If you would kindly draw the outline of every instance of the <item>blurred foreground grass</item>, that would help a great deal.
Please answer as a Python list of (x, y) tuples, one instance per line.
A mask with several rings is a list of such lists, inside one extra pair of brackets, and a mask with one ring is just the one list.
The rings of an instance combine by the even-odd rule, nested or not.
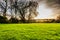
[(0, 24), (0, 40), (60, 40), (60, 24), (58, 23), (33, 23), (29, 24)]

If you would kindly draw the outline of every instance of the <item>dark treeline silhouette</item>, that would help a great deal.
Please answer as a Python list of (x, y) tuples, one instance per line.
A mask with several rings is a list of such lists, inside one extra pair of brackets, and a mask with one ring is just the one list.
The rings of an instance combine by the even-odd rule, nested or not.
[[(1, 17), (0, 20), (2, 22), (2, 18), (4, 23), (7, 23), (5, 21), (8, 21), (12, 23), (16, 23), (19, 22), (19, 20), (20, 20), (21, 22), (25, 23), (26, 20), (31, 20), (38, 15), (38, 12), (36, 11), (38, 4), (36, 1), (33, 1), (31, 0), (31, 1), (28, 1), (28, 0), (2, 0), (0, 1), (0, 16)], [(11, 18), (9, 19), (9, 17)], [(17, 18), (17, 17), (19, 17)], [(5, 19), (7, 19), (5, 20)], [(18, 20), (18, 19), (20, 19)], [(8, 16), (8, 17), (7, 16)]]
[[(57, 19), (37, 19), (29, 20), (25, 20), (25, 23), (60, 23), (60, 19), (59, 18)], [(9, 20), (5, 17), (1, 16), (0, 17), (0, 23), (23, 23), (22, 20), (20, 20), (13, 18)]]
[[(43, 21), (36, 19), (35, 21), (34, 16), (35, 18), (38, 14), (38, 12), (36, 10), (38, 6), (38, 2), (37, 1), (29, 0), (0, 0), (0, 23), (39, 23), (37, 22), (41, 23), (40, 22), (50, 23), (54, 22), (55, 23), (59, 23), (60, 21), (60, 15), (56, 17), (58, 18), (56, 19), (44, 19)], [(36, 21), (37, 20), (39, 21)], [(45, 22), (45, 20), (46, 20), (46, 21)]]

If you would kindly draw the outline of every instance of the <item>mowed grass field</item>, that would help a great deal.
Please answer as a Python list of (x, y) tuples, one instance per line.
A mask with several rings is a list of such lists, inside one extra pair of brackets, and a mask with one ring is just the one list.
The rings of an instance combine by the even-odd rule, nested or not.
[(0, 40), (60, 40), (60, 23), (32, 23), (30, 24), (0, 24)]

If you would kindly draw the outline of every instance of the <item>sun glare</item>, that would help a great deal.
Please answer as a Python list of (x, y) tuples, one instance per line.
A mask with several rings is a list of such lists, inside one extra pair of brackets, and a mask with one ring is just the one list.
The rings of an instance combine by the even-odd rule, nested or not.
[(48, 19), (55, 18), (51, 15), (53, 15), (52, 9), (46, 7), (45, 3), (43, 3), (39, 4), (39, 7), (37, 9), (37, 10), (39, 14), (35, 19)]

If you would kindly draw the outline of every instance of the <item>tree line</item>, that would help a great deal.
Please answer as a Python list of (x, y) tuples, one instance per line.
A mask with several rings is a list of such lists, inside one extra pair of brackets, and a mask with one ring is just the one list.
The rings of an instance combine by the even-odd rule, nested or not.
[[(0, 0), (0, 23), (16, 23), (23, 22), (21, 23), (32, 22), (36, 22), (34, 19), (33, 21), (34, 17), (35, 17), (39, 14), (38, 13), (36, 10), (38, 6), (38, 2), (37, 1), (29, 0)], [(56, 21), (55, 19), (50, 22), (58, 22), (59, 24), (60, 20), (60, 15), (58, 15)], [(47, 21), (45, 22), (49, 22), (51, 21)], [(8, 16), (10, 17), (7, 17)]]
[[(2, 0), (0, 1), (0, 21), (5, 23), (5, 21), (10, 21), (10, 22), (18, 22), (18, 18), (20, 19), (21, 22), (25, 23), (26, 20), (30, 21), (29, 20), (31, 20), (38, 15), (38, 12), (36, 11), (38, 4), (36, 1), (28, 1), (28, 0)], [(11, 17), (9, 20), (7, 20), (7, 16), (10, 16), (8, 18)], [(19, 17), (17, 18), (17, 17)]]

